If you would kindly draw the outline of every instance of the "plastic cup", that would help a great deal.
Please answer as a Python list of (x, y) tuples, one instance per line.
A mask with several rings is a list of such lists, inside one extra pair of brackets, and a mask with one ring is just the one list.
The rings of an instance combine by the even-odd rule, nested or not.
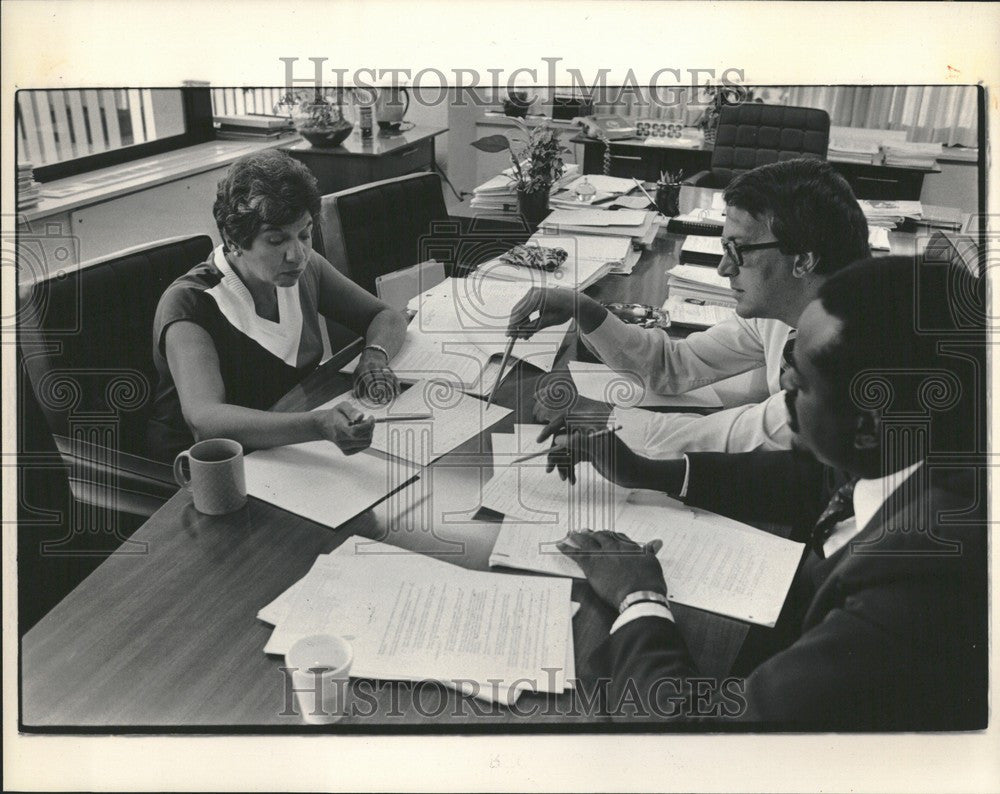
[(348, 641), (340, 637), (328, 635), (313, 635), (296, 640), (285, 656), (286, 666), (291, 674), (293, 688), (303, 720), (311, 724), (330, 724), (338, 721), (345, 715), (350, 670), (353, 658), (352, 646)]

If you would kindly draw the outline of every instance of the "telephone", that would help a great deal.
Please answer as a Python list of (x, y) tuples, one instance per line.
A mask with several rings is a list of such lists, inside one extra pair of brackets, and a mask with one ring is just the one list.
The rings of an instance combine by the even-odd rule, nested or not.
[(612, 114), (577, 117), (573, 119), (573, 123), (583, 127), (587, 135), (596, 138), (606, 138), (610, 140), (615, 140), (636, 137), (636, 128), (620, 116)]

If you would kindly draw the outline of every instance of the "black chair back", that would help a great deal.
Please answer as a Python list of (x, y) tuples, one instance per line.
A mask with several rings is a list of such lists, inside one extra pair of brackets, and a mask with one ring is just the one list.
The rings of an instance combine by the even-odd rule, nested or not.
[(713, 187), (724, 187), (737, 174), (766, 164), (809, 156), (826, 159), (829, 141), (830, 119), (827, 111), (810, 108), (748, 103), (722, 107), (711, 163)]

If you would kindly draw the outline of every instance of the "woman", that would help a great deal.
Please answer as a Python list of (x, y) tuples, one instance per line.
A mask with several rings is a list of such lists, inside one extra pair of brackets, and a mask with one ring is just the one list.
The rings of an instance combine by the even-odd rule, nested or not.
[(316, 367), (323, 355), (319, 313), (365, 336), (365, 348), (355, 374), (355, 395), (384, 403), (396, 394), (399, 385), (388, 364), (403, 343), (406, 319), (344, 276), (310, 246), (313, 225), (321, 205), (315, 179), (305, 166), (280, 151), (269, 149), (240, 157), (219, 184), (213, 211), (223, 242), (207, 260), (173, 282), (160, 299), (154, 322), (154, 360), (160, 378), (149, 432), (151, 449), (160, 459), (169, 459), (199, 438), (231, 437), (250, 450), (327, 438), (348, 454), (365, 449), (371, 442), (373, 421), (344, 401), (330, 410), (296, 413), (269, 412), (268, 408)]

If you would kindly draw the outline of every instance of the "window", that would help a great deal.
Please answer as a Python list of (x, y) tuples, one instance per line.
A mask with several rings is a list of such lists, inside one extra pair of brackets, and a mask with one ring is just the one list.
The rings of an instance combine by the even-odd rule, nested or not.
[(98, 89), (22, 90), (17, 93), (15, 115), (19, 163), (33, 163), (35, 179), (46, 181), (116, 164), (212, 139), (211, 104), (207, 88), (175, 89), (103, 88)]

